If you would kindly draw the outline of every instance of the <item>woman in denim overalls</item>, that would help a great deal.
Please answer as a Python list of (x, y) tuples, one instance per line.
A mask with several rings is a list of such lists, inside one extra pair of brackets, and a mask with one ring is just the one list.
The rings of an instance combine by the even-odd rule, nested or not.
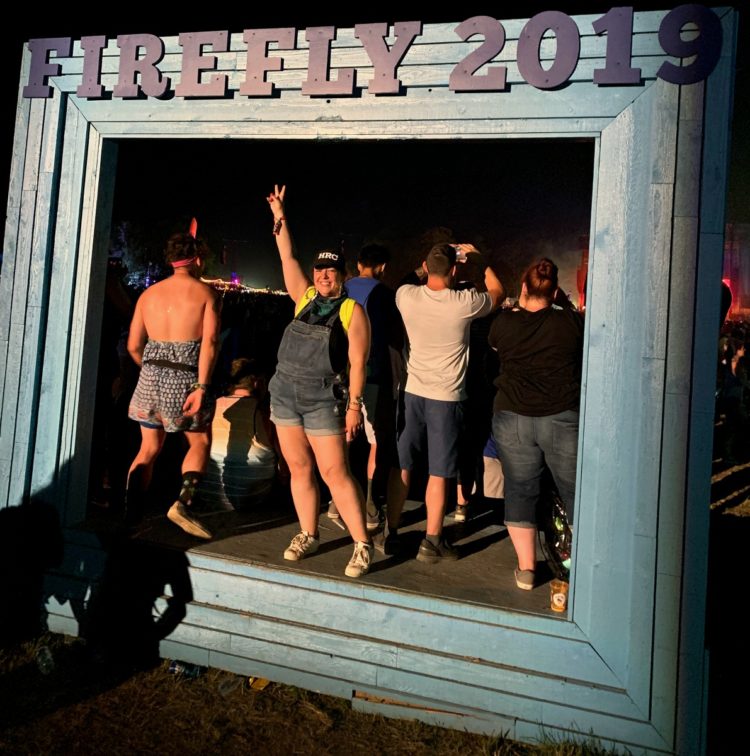
[(370, 340), (369, 321), (362, 307), (347, 297), (343, 286), (345, 267), (342, 253), (331, 250), (319, 252), (314, 263), (312, 285), (295, 256), (283, 206), (285, 187), (276, 188), (267, 198), (274, 216), (274, 227), (286, 288), (295, 303), (295, 318), (286, 329), (279, 349), (277, 370), (269, 385), (271, 397), (271, 419), (275, 423), (282, 452), (290, 470), (292, 494), (301, 529), (284, 553), (284, 559), (297, 561), (315, 552), (318, 547), (319, 492), (315, 476), (316, 464), (355, 542), (354, 553), (345, 570), (346, 576), (359, 577), (369, 570), (372, 551), (364, 520), (364, 505), (361, 492), (349, 469), (346, 443), (352, 440), (362, 427), (362, 402)]

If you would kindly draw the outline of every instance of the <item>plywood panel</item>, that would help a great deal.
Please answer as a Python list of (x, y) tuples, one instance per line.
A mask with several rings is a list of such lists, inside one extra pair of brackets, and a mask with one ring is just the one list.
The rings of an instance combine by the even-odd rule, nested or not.
[[(37, 101), (30, 106), (26, 127), (25, 150), (23, 154), (23, 174), (18, 176), (20, 203), (15, 240), (15, 247), (7, 257), (12, 260), (12, 278), (10, 269), (3, 277), (5, 293), (10, 289), (10, 308), (5, 310), (3, 331), (7, 339), (5, 351), (4, 386), (0, 419), (0, 458), (13, 460), (16, 448), (15, 439), (18, 417), (21, 412), (20, 422), (24, 423), (23, 412), (29, 410), (28, 406), (19, 406), (19, 395), (25, 382), (22, 368), (25, 328), (27, 317), (26, 309), (34, 251), (34, 224), (36, 216), (36, 195), (40, 158), (44, 137), (45, 103)], [(0, 481), (0, 501), (11, 505), (20, 503), (19, 489), (23, 491), (25, 481), (26, 469), (19, 469), (12, 460), (8, 477)], [(13, 499), (9, 498), (12, 489)]]
[(501, 136), (525, 138), (564, 136), (595, 137), (601, 129), (607, 126), (611, 119), (559, 118), (501, 120), (474, 119), (470, 121), (433, 121), (421, 118), (408, 121), (380, 121), (356, 125), (357, 133), (352, 133), (352, 126), (336, 119), (315, 122), (293, 121), (259, 123), (255, 122), (177, 123), (166, 124), (159, 122), (97, 122), (97, 130), (104, 136), (115, 138), (220, 138), (296, 139), (305, 138), (336, 139), (344, 137), (355, 140), (386, 138), (406, 139), (489, 138)]
[[(8, 202), (6, 212), (4, 242), (5, 246), (2, 266), (0, 270), (0, 407), (3, 406), (6, 367), (9, 342), (9, 330), (13, 288), (15, 277), (16, 249), (18, 240), (22, 193), (23, 174), (26, 158), (26, 150), (28, 127), (31, 110), (31, 101), (22, 97), (22, 83), (28, 75), (29, 65), (29, 58), (24, 58), (21, 69), (21, 81), (18, 92), (18, 104), (16, 112), (10, 177), (8, 187)], [(0, 446), (0, 459), (4, 458), (2, 446)], [(0, 508), (4, 499), (0, 493)], [(6, 458), (10, 458), (6, 451)]]
[(87, 101), (76, 98), (77, 105), (90, 121), (207, 122), (217, 121), (231, 122), (251, 119), (260, 123), (267, 121), (322, 121), (333, 118), (349, 122), (363, 122), (399, 119), (405, 120), (424, 119), (436, 121), (449, 120), (538, 118), (541, 113), (546, 118), (615, 117), (642, 93), (641, 89), (592, 87), (588, 82), (575, 82), (563, 89), (552, 92), (539, 90), (527, 85), (519, 85), (504, 93), (465, 93), (447, 98), (445, 91), (423, 88), (411, 92), (408, 98), (394, 97), (385, 98), (365, 93), (360, 98), (304, 98), (294, 91), (283, 91), (278, 98), (267, 100), (218, 100), (202, 101), (199, 109), (193, 102), (175, 99), (169, 101), (149, 100), (124, 101), (119, 100)]
[(38, 433), (34, 453), (34, 463), (31, 486), (33, 491), (50, 490), (55, 478), (60, 444), (63, 398), (66, 388), (65, 377), (71, 328), (72, 304), (76, 280), (82, 180), (85, 165), (88, 124), (74, 105), (69, 100), (66, 104), (66, 144), (70, 147), (63, 153), (60, 173), (59, 200), (51, 274), (55, 284), (50, 290), (49, 308), (55, 315), (47, 326), (39, 401), (38, 424), (45, 432)]
[[(104, 143), (99, 134), (91, 132), (89, 138), (89, 150), (85, 182), (79, 259), (82, 297), (74, 303), (73, 321), (82, 325), (80, 332), (73, 330), (70, 348), (70, 364), (69, 379), (72, 396), (77, 397), (85, 385), (86, 377), (96, 375), (100, 345), (101, 315), (103, 308), (117, 152), (115, 143)], [(91, 440), (95, 407), (93, 402), (79, 402), (77, 408), (72, 450), (79, 463), (70, 468), (70, 491), (68, 499), (73, 505), (65, 512), (69, 522), (81, 519), (86, 515), (86, 498), (75, 493), (87, 490)], [(95, 389), (95, 383), (91, 383), (90, 390)], [(90, 334), (97, 334), (97, 338), (90, 338)]]
[(603, 669), (599, 658), (586, 642), (567, 642), (564, 654), (560, 653), (560, 638), (540, 634), (532, 636), (518, 628), (487, 625), (433, 613), (410, 611), (382, 603), (374, 603), (337, 595), (336, 580), (310, 579), (305, 588), (269, 583), (259, 587), (249, 580), (239, 580), (225, 575), (197, 570), (192, 573), (195, 601), (207, 604), (218, 604), (242, 612), (252, 606), (255, 613), (283, 621), (306, 623), (337, 632), (360, 635), (363, 617), (367, 618), (366, 625), (378, 628), (379, 638), (401, 644), (404, 639), (404, 628), (409, 628), (408, 637), (418, 639), (418, 645), (442, 653), (466, 656), (500, 664), (547, 673), (554, 669), (555, 675), (618, 688), (618, 680), (609, 670)]

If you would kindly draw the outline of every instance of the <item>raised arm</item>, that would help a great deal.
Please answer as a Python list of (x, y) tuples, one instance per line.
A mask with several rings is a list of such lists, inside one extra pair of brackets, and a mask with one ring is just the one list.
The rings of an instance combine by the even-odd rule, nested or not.
[(493, 309), (497, 308), (501, 304), (505, 297), (505, 291), (504, 286), (498, 277), (492, 269), (486, 262), (481, 254), (473, 244), (458, 244), (456, 246), (457, 250), (465, 255), (467, 262), (471, 262), (475, 264), (479, 270), (483, 270), (484, 275), (484, 279), (483, 283), (492, 299)]
[(285, 186), (279, 187), (275, 184), (274, 191), (267, 197), (274, 219), (274, 232), (281, 261), (285, 287), (296, 304), (311, 284), (310, 280), (305, 274), (299, 262), (294, 255), (293, 244), (286, 217), (284, 206)]
[(363, 423), (361, 403), (351, 400), (360, 399), (363, 395), (366, 378), (366, 367), (370, 346), (370, 326), (368, 317), (361, 305), (356, 304), (352, 316), (348, 331), (349, 348), (348, 352), (349, 364), (349, 394), (350, 400), (347, 407), (346, 420), (346, 431), (347, 441), (352, 440)]

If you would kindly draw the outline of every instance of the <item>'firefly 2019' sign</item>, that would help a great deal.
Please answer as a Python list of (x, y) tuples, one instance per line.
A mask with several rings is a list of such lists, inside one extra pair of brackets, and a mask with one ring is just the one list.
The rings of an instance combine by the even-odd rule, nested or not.
[[(681, 66), (665, 60), (656, 74), (659, 78), (681, 86), (705, 79), (717, 64), (722, 42), (721, 23), (713, 11), (699, 4), (686, 4), (669, 11), (662, 20), (657, 37), (664, 54), (688, 62)], [(580, 29), (572, 18), (559, 11), (545, 11), (528, 20), (517, 40), (517, 68), (526, 83), (543, 90), (563, 88), (577, 68), (580, 52)], [(502, 22), (489, 16), (476, 16), (459, 24), (454, 31), (463, 42), (482, 37), (482, 43), (456, 64), (449, 76), (449, 89), (455, 92), (501, 92), (507, 90), (505, 65), (489, 65), (505, 47), (506, 35)], [(110, 94), (117, 98), (163, 97), (171, 92), (169, 78), (158, 69), (165, 52), (163, 39), (151, 34), (118, 35), (119, 60), (118, 79)], [(357, 24), (353, 30), (372, 63), (372, 76), (367, 83), (367, 92), (377, 95), (399, 95), (403, 90), (397, 71), (401, 62), (422, 31), (421, 21), (397, 22), (393, 27), (393, 43), (388, 44), (388, 23)], [(179, 97), (224, 98), (228, 96), (227, 73), (216, 72), (217, 54), (229, 51), (229, 31), (178, 34), (182, 53), (180, 81), (172, 92)], [(274, 84), (266, 80), (267, 72), (284, 70), (283, 50), (296, 50), (297, 29), (292, 28), (246, 29), (242, 38), (247, 48), (245, 78), (236, 91), (239, 96), (257, 98), (274, 96)], [(641, 82), (641, 69), (632, 66), (633, 7), (615, 7), (592, 23), (594, 34), (607, 37), (604, 66), (594, 70), (593, 81), (596, 86), (633, 86)], [(354, 96), (356, 68), (330, 69), (331, 43), (336, 37), (336, 27), (310, 27), (304, 31), (309, 50), (306, 78), (301, 81), (301, 94), (308, 96)], [(32, 56), (28, 82), (23, 91), (24, 97), (52, 97), (52, 87), (47, 84), (48, 77), (60, 75), (61, 64), (48, 60), (52, 51), (61, 59), (71, 56), (72, 38), (31, 39), (28, 44)], [(76, 95), (93, 100), (107, 96), (101, 81), (102, 54), (108, 42), (105, 36), (82, 37), (83, 71)], [(541, 40), (554, 35), (556, 48), (552, 63), (539, 61)]]

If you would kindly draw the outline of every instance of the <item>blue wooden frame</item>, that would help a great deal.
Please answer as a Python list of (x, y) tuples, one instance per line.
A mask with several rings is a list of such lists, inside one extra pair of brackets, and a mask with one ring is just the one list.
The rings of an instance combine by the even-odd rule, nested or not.
[[(540, 91), (522, 83), (512, 60), (522, 21), (506, 22), (509, 93), (448, 93), (446, 73), (466, 51), (455, 43), (454, 25), (428, 26), (399, 69), (408, 94), (396, 98), (312, 99), (301, 96), (294, 70), (304, 67), (304, 50), (287, 55), (287, 70), (271, 76), (282, 90), (279, 99), (88, 101), (77, 97), (82, 51), (65, 60), (49, 100), (19, 99), (0, 294), (0, 506), (16, 505), (28, 494), (52, 492), (67, 525), (83, 518), (92, 418), (89, 397), (99, 347), (89, 339), (101, 316), (117, 138), (434, 138), (591, 137), (597, 142), (592, 225), (572, 594), (567, 620), (525, 614), (281, 570), (189, 551), (195, 599), (183, 623), (161, 649), (166, 654), (353, 698), (356, 707), (531, 740), (550, 734), (586, 739), (592, 733), (604, 742), (650, 752), (693, 753), (704, 750), (706, 673), (703, 636), (715, 350), (736, 23), (735, 11), (718, 9), (725, 35), (720, 63), (705, 82), (679, 88), (654, 77), (664, 57), (655, 37), (663, 13), (636, 14), (634, 54), (644, 73), (641, 86), (593, 87), (592, 70), (603, 63), (604, 42), (590, 30), (594, 16), (575, 17), (582, 34), (582, 57), (570, 84), (557, 91)], [(50, 627), (77, 634), (77, 616), (102, 554), (88, 536), (70, 529), (65, 564), (50, 580)], [(333, 66), (363, 64), (351, 32), (342, 31), (334, 49)], [(220, 55), (220, 68), (240, 78), (241, 44), (233, 40), (232, 52)], [(104, 84), (113, 82), (116, 47), (110, 42), (105, 55)], [(179, 67), (176, 39), (169, 39), (163, 68)]]

